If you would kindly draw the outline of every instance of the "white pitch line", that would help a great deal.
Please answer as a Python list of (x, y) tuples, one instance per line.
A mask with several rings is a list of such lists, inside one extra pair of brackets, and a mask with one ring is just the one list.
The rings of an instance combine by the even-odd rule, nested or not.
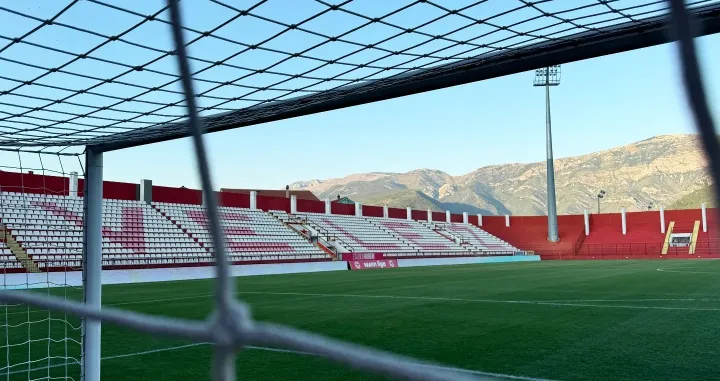
[[(482, 376), (499, 378), (509, 380), (534, 381), (553, 381), (553, 380), (506, 374), (499, 373), (485, 372), (476, 370), (453, 367), (430, 364), (416, 364), (419, 366), (441, 370), (478, 375)], [(203, 343), (195, 343), (171, 347), (162, 348), (123, 354), (101, 357), (103, 361), (134, 357), (158, 353), (173, 351), (201, 346), (210, 345), (210, 343), (205, 342)], [(284, 349), (255, 346), (246, 346), (245, 349), (257, 350), (270, 352), (285, 353), (309, 356), (313, 353)], [(37, 371), (66, 366), (75, 365), (81, 365), (78, 363), (64, 363), (62, 364), (55, 364), (48, 366), (43, 366), (31, 369), (31, 371)], [(12, 371), (8, 374), (16, 374), (29, 372), (26, 368), (18, 371)]]
[[(508, 380), (537, 381), (553, 381), (548, 379), (537, 378), (498, 373), (486, 372), (476, 370), (430, 364), (416, 364), (419, 366), (441, 370), (478, 375), (483, 376), (500, 378)], [(178, 346), (163, 348), (125, 354), (103, 357), (102, 361), (139, 356), (150, 354), (177, 350), (206, 345), (210, 345), (210, 343), (195, 343)], [(312, 353), (285, 349), (274, 348), (255, 346), (246, 346), (245, 349), (257, 350), (270, 352), (294, 354), (308, 356), (313, 355)]]
[[(641, 309), (676, 310), (703, 311), (720, 311), (720, 308), (671, 307), (661, 306), (612, 305), (594, 304), (589, 303), (618, 302), (639, 302), (662, 301), (700, 301), (705, 302), (720, 301), (720, 299), (671, 298), (625, 299), (594, 299), (564, 300), (507, 300), (485, 299), (453, 298), (417, 296), (379, 295), (345, 294), (308, 293), (290, 292), (240, 291), (236, 294), (278, 295), (297, 296), (340, 297), (353, 298), (415, 300), (485, 303), (558, 306), (573, 307), (608, 308)], [(198, 295), (134, 301), (104, 304), (106, 306), (117, 306), (179, 301), (213, 297), (212, 294)], [(9, 312), (5, 315), (28, 314), (24, 311)], [(48, 312), (43, 310), (31, 310), (30, 313), (43, 313)]]
[[(152, 304), (160, 302), (175, 301), (196, 299), (203, 298), (208, 298), (213, 297), (213, 294), (203, 294), (205, 295), (200, 295), (177, 297), (165, 298), (145, 300), (140, 300), (125, 302), (103, 304), (103, 306), (120, 306), (125, 305), (148, 304)], [(6, 315), (28, 314), (27, 310), (22, 311), (8, 312)], [(46, 313), (48, 310), (31, 310), (30, 313)]]
[(208, 345), (211, 343), (204, 342), (200, 343), (195, 343), (177, 346), (172, 347), (160, 348), (149, 350), (117, 355), (102, 357), (102, 361), (124, 358), (140, 356), (150, 354), (165, 352), (206, 345)]
[(585, 302), (643, 302), (664, 301), (703, 302), (716, 302), (720, 301), (720, 299), (704, 298), (644, 298), (642, 299), (575, 299), (553, 300), (537, 300), (537, 302), (565, 302), (569, 303), (580, 302), (580, 303)]
[(697, 311), (720, 311), (720, 308), (704, 308), (682, 307), (648, 306), (620, 305), (612, 305), (594, 304), (570, 302), (535, 301), (525, 300), (504, 300), (482, 299), (451, 298), (437, 297), (407, 296), (385, 295), (340, 294), (306, 293), (287, 292), (283, 293), (242, 291), (237, 294), (287, 295), (308, 296), (331, 297), (359, 298), (378, 299), (418, 300), (437, 301), (450, 301), (463, 302), (486, 303), (509, 304), (532, 305), (541, 305), (575, 307), (609, 308), (634, 309), (682, 310)]
[(697, 271), (693, 271), (671, 270), (663, 268), (658, 268), (657, 271), (662, 272), (680, 273), (699, 274), (713, 274), (720, 275), (720, 272)]

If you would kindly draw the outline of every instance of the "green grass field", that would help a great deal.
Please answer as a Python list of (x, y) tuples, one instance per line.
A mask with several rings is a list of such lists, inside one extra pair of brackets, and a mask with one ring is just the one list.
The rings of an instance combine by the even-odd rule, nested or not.
[[(236, 279), (240, 297), (251, 303), (255, 318), (284, 324), (394, 352), (470, 370), (553, 380), (674, 380), (678, 379), (719, 380), (716, 357), (720, 350), (720, 261), (556, 261), (532, 263), (474, 265), (250, 277)], [(149, 337), (110, 325), (103, 325), (103, 380), (208, 380), (211, 349), (207, 344), (181, 347), (190, 343)], [(103, 291), (104, 303), (146, 313), (203, 320), (212, 311), (212, 281), (179, 282), (106, 286)], [(308, 356), (250, 348), (237, 355), (239, 380), (367, 380), (380, 379)], [(47, 366), (46, 355), (63, 356), (65, 342), (47, 343), (48, 328), (55, 340), (64, 337), (65, 325), (59, 321), (46, 322), (47, 312), (31, 311), (32, 319), (41, 322), (27, 325), (27, 309), (12, 306), (3, 318), (12, 326), (3, 331), (0, 343), (10, 343), (0, 350), (0, 356), (15, 364), (28, 361), (27, 337), (41, 339), (30, 344), (32, 367)], [(13, 367), (12, 380), (28, 380), (27, 365)], [(30, 372), (31, 379), (46, 377), (49, 370), (41, 369)], [(65, 367), (52, 367), (50, 377), (64, 376)], [(78, 381), (79, 366), (69, 366), (66, 371)], [(68, 342), (68, 353), (77, 354), (78, 344)], [(79, 337), (79, 332), (71, 331), (70, 336)], [(63, 360), (53, 358), (51, 365)]]

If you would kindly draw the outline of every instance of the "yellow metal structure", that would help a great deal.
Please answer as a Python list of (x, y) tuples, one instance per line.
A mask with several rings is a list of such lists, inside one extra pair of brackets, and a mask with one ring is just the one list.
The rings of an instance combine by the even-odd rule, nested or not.
[(669, 247), (670, 243), (670, 239), (675, 223), (674, 221), (670, 221), (666, 233), (666, 235), (661, 254), (663, 255), (667, 254)]
[(690, 245), (689, 254), (694, 254), (696, 248), (699, 231), (700, 225), (700, 221), (695, 221), (691, 238)]
[(0, 225), (0, 241), (4, 241), (11, 252), (27, 271), (33, 273), (39, 272), (38, 265), (30, 258), (25, 250), (4, 225)]

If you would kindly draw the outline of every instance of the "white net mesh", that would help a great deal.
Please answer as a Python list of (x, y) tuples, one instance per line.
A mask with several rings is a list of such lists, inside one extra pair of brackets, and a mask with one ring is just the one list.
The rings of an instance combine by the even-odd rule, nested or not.
[[(69, 197), (70, 189), (69, 170), (82, 172), (77, 158), (12, 152), (0, 152), (0, 161), (3, 165), (0, 199), (0, 235), (2, 253), (0, 259), (3, 263), (2, 286), (4, 290), (26, 290), (60, 297), (65, 300), (78, 300), (82, 297), (81, 282), (82, 235), (80, 219), (80, 227), (57, 214), (59, 210), (74, 210), (78, 197)], [(4, 359), (0, 372), (9, 380), (78, 380), (80, 375), (81, 341), (81, 320), (65, 313), (18, 304), (2, 304), (2, 337), (0, 344)]]
[[(206, 150), (201, 134), (205, 127), (200, 119), (193, 82), (177, 1), (169, 0), (168, 5), (175, 49), (171, 52), (180, 67), (177, 79), (182, 81), (182, 94), (187, 107), (188, 122), (171, 126), (175, 130), (183, 130), (181, 135), (168, 134), (160, 138), (169, 138), (191, 134), (207, 207), (208, 223), (216, 264), (215, 314), (204, 322), (132, 313), (125, 310), (109, 308), (100, 309), (99, 278), (102, 245), (100, 239), (102, 183), (95, 184), (93, 192), (88, 192), (86, 206), (85, 246), (83, 266), (93, 287), (86, 287), (86, 303), (71, 302), (77, 295), (67, 286), (72, 281), (56, 282), (49, 271), (42, 290), (49, 295), (40, 295), (36, 292), (0, 291), (0, 298), (8, 303), (4, 308), (6, 312), (5, 337), (6, 359), (5, 373), (9, 380), (17, 375), (23, 379), (74, 379), (70, 371), (79, 362), (71, 355), (78, 349), (80, 341), (74, 339), (78, 325), (63, 313), (85, 318), (84, 324), (87, 334), (83, 339), (83, 376), (92, 381), (100, 379), (100, 358), (99, 321), (120, 325), (143, 333), (213, 343), (213, 358), (211, 372), (214, 380), (223, 381), (236, 379), (235, 352), (249, 345), (278, 347), (319, 356), (350, 367), (400, 379), (415, 380), (467, 380), (476, 378), (450, 370), (439, 370), (407, 358), (337, 341), (275, 324), (254, 321), (247, 305), (235, 299), (234, 283), (231, 279), (217, 205), (214, 196)], [(703, 137), (704, 146), (710, 158), (713, 178), (720, 179), (720, 151), (712, 119), (709, 113), (693, 43), (689, 16), (682, 0), (669, 1), (682, 61), (683, 80), (696, 124)], [(87, 135), (85, 130), (48, 134), (47, 129), (66, 122), (55, 121), (49, 126), (38, 126), (46, 135), (36, 136), (36, 128), (7, 130), (0, 133), (14, 138), (2, 142), (6, 147), (57, 146), (79, 144), (92, 141), (103, 143)], [(89, 150), (88, 162), (97, 161), (88, 173), (88, 183), (102, 179), (102, 150)], [(32, 288), (34, 271), (24, 271), (25, 282), (5, 282), (16, 288)], [(613, 1), (598, 0), (592, 5), (610, 8), (608, 12), (631, 20), (635, 18), (607, 4)], [(56, 356), (54, 349), (56, 329), (62, 332), (62, 353)], [(695, 15), (715, 20), (716, 8)], [(27, 212), (19, 220), (43, 213), (29, 213), (34, 207), (22, 202)], [(520, 9), (537, 8), (537, 2), (521, 1)], [(647, 25), (666, 24), (667, 18), (657, 18)], [(35, 323), (42, 325), (38, 340), (33, 335)], [(564, 54), (583, 48), (578, 44), (571, 44)], [(18, 266), (7, 264), (6, 279), (12, 279), (9, 274)], [(16, 262), (28, 267), (28, 258), (16, 258)], [(56, 293), (57, 288), (49, 287), (54, 283), (60, 283), (64, 292)], [(158, 138), (152, 130), (150, 138), (137, 141), (148, 142)], [(474, 19), (473, 24), (487, 24), (488, 19)], [(63, 311), (61, 318), (48, 311)], [(459, 14), (457, 10), (444, 10), (449, 14)], [(28, 307), (15, 304), (23, 302), (36, 307)], [(19, 316), (19, 322), (11, 322), (12, 316)], [(62, 369), (55, 373), (57, 359)], [(50, 222), (52, 213), (46, 213), (45, 219)], [(601, 36), (611, 31), (594, 31)], [(64, 265), (65, 274), (74, 274)], [(47, 20), (44, 25), (52, 25), (54, 20)], [(63, 323), (55, 329), (54, 321)], [(544, 12), (541, 17), (549, 17), (550, 13)], [(153, 21), (156, 16), (143, 16)], [(17, 37), (12, 43), (23, 41)], [(118, 40), (117, 35), (107, 40)], [(141, 66), (130, 71), (141, 71)], [(65, 244), (67, 250), (75, 247)], [(68, 134), (76, 136), (67, 140)], [(34, 83), (26, 80), (23, 85)]]

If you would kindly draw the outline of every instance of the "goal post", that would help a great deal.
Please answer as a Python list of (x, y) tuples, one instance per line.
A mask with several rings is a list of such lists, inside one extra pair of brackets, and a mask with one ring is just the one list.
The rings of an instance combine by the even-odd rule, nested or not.
[[(100, 310), (101, 306), (101, 300), (102, 286), (101, 282), (102, 264), (102, 217), (103, 206), (102, 202), (103, 194), (103, 153), (87, 149), (85, 154), (86, 172), (85, 187), (83, 200), (84, 214), (83, 265), (83, 279), (84, 301), (86, 306)], [(101, 323), (97, 320), (83, 318), (83, 351), (82, 374), (81, 381), (95, 381), (100, 380), (101, 343)]]

